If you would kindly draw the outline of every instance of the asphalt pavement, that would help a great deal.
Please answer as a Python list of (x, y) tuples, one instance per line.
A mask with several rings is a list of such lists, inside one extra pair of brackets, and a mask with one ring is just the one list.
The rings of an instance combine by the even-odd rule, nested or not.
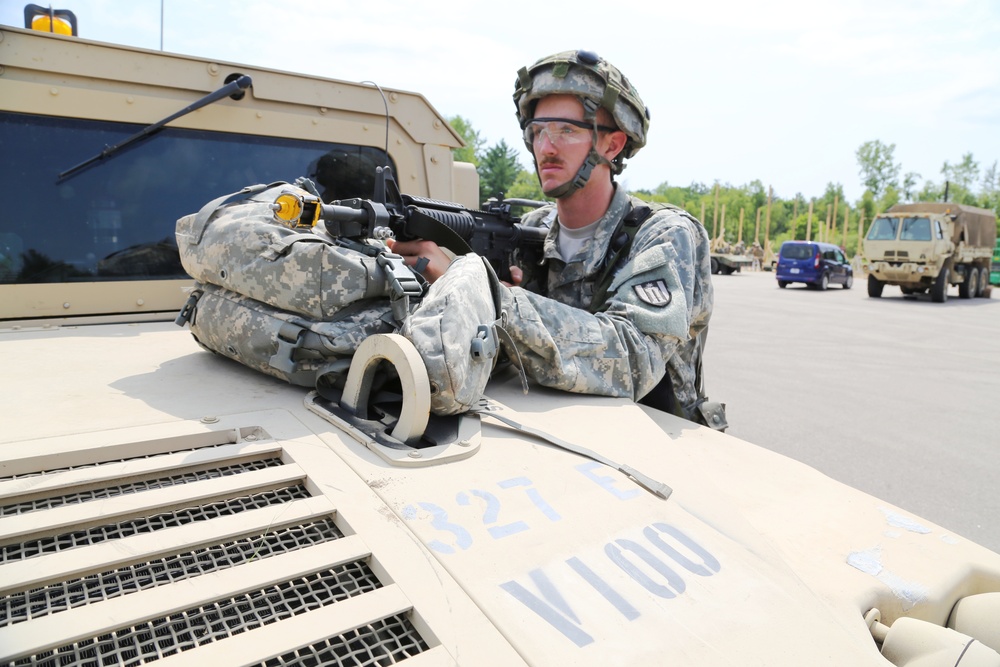
[(929, 296), (903, 297), (897, 287), (887, 286), (881, 299), (867, 297), (866, 278), (858, 277), (850, 290), (834, 284), (825, 292), (794, 284), (780, 290), (770, 271), (713, 276), (715, 307), (709, 331), (705, 361), (706, 388), (710, 398), (727, 403), (728, 433), (806, 463), (833, 478), (864, 491), (1000, 553), (1000, 296), (1000, 288), (994, 286), (992, 298), (961, 299), (953, 286), (946, 304), (931, 303)]

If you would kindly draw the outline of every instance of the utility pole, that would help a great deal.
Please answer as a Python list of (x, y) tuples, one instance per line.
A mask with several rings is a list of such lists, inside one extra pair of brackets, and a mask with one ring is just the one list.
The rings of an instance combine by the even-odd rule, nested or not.
[(849, 205), (845, 204), (844, 218), (843, 227), (843, 248), (846, 253), (847, 238), (849, 215)]
[(765, 257), (767, 256), (770, 248), (770, 243), (769, 234), (771, 218), (771, 206), (772, 202), (773, 188), (769, 185), (767, 204), (766, 224), (765, 233)]
[(837, 221), (837, 213), (839, 197), (839, 194), (835, 194), (834, 207), (830, 218), (828, 222), (828, 233), (827, 240), (832, 242), (835, 237), (835, 229)]

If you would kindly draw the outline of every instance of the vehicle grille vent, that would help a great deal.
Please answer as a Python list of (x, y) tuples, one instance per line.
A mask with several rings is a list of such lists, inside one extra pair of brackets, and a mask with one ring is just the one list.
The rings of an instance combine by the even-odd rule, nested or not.
[(375, 667), (395, 663), (424, 651), (428, 648), (411, 624), (404, 616), (396, 615), (314, 645), (305, 647), (259, 664), (259, 667), (339, 666), (346, 667)]
[(897, 251), (896, 255), (898, 259), (899, 258), (908, 258), (908, 251)]
[(0, 627), (14, 624), (91, 603), (115, 598), (130, 593), (151, 588), (275, 555), (338, 539), (344, 536), (330, 518), (305, 524), (272, 530), (261, 536), (255, 535), (201, 549), (62, 582), (0, 598)]
[(141, 481), (117, 486), (91, 490), (50, 498), (43, 498), (0, 507), (0, 517), (20, 514), (32, 511), (52, 508), (102, 498), (108, 498), (203, 480), (229, 476), (282, 465), (281, 458), (274, 458), (246, 462), (205, 470), (190, 472), (157, 479)]
[[(145, 622), (59, 647), (54, 650), (16, 660), (13, 665), (69, 666), (74, 665), (139, 665), (242, 633), (377, 589), (382, 585), (370, 568), (359, 560), (273, 586)], [(359, 642), (358, 638), (345, 635), (331, 640), (331, 652), (351, 655), (349, 649)], [(400, 641), (387, 642), (380, 628), (372, 628), (368, 633), (374, 640), (368, 651), (381, 651), (386, 644), (400, 644)], [(408, 628), (407, 644), (426, 649), (413, 628)], [(400, 627), (401, 623), (393, 622), (385, 627)], [(354, 662), (332, 664), (386, 664)]]
[(884, 254), (885, 258), (895, 257), (896, 255), (896, 251), (894, 250), (886, 250)]
[(0, 481), (4, 481), (44, 476), (68, 471), (105, 466), (109, 464), (149, 459), (168, 454), (172, 454), (197, 451), (202, 452), (210, 451), (239, 442), (239, 438), (235, 433), (227, 432), (213, 432), (217, 439), (213, 446), (189, 446), (152, 451), (148, 454), (118, 458), (105, 459), (88, 463), (55, 468), (50, 468), (0, 477)]
[(357, 529), (365, 520), (352, 521), (323, 489), (329, 485), (330, 466), (343, 464), (334, 454), (310, 444), (275, 440), (262, 425), (212, 431), (159, 428), (153, 440), (116, 432), (92, 448), (60, 437), (0, 463), (8, 477), (0, 485), (0, 665), (76, 666), (141, 665), (168, 657), (205, 665), (234, 646), (243, 663), (265, 666), (292, 665), (377, 666), (395, 664), (435, 648), (433, 635), (421, 637), (422, 617)]
[(64, 534), (32, 540), (0, 547), (0, 563), (29, 558), (45, 553), (53, 553), (77, 547), (162, 529), (234, 514), (252, 509), (261, 508), (310, 497), (309, 493), (303, 485), (297, 485), (216, 502), (128, 520)]

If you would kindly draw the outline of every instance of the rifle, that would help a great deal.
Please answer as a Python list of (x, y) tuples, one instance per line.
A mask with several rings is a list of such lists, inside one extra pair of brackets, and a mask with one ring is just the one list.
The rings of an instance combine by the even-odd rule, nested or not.
[(389, 167), (378, 167), (376, 171), (375, 197), (371, 199), (356, 198), (323, 203), (317, 194), (313, 199), (283, 193), (272, 205), (276, 217), (281, 223), (294, 228), (311, 228), (322, 222), (328, 235), (343, 240), (343, 244), (366, 252), (366, 239), (384, 239), (390, 236), (402, 241), (417, 239), (431, 240), (459, 255), (474, 252), (486, 259), (500, 278), (510, 282), (510, 265), (534, 266), (541, 260), (543, 243), (548, 229), (521, 225), (518, 218), (510, 212), (513, 205), (543, 205), (529, 200), (504, 200), (502, 196), (487, 203), (486, 210), (470, 210), (460, 204), (401, 194)]

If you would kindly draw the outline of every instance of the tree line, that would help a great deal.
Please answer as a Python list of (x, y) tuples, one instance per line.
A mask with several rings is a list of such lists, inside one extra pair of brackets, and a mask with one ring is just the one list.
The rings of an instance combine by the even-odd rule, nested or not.
[[(652, 190), (640, 189), (631, 193), (646, 201), (672, 203), (698, 216), (713, 238), (723, 237), (732, 244), (741, 239), (748, 248), (754, 241), (776, 248), (785, 240), (810, 238), (834, 243), (843, 247), (848, 256), (858, 253), (861, 237), (877, 214), (897, 203), (921, 201), (947, 201), (994, 210), (1000, 219), (1000, 172), (997, 160), (982, 170), (971, 152), (964, 154), (957, 163), (944, 162), (938, 180), (926, 179), (919, 173), (905, 172), (895, 157), (896, 145), (874, 140), (863, 143), (855, 152), (860, 178), (865, 190), (860, 199), (848, 203), (840, 183), (828, 183), (823, 194), (807, 197), (799, 192), (790, 198), (777, 195), (759, 179), (744, 185), (692, 183), (684, 187), (664, 182)], [(507, 197), (545, 200), (533, 168), (527, 169), (520, 164), (518, 151), (502, 140), (489, 147), (467, 118), (455, 116), (450, 119), (451, 125), (467, 145), (453, 151), (455, 159), (474, 164), (480, 177), (480, 201), (485, 201), (501, 192)]]

